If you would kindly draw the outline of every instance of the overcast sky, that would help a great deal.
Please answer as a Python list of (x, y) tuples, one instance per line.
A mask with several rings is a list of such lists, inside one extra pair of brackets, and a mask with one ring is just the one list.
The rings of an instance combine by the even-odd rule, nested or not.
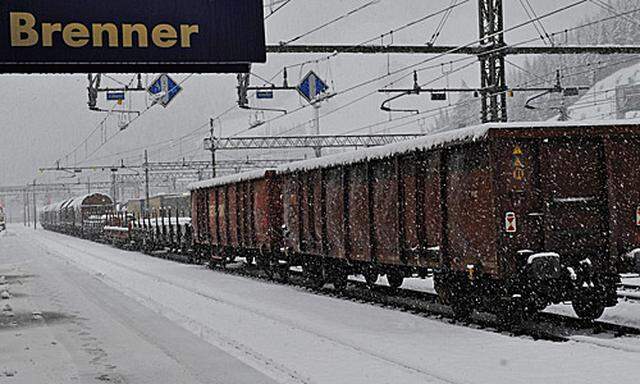
[[(88, 111), (86, 104), (86, 75), (2, 75), (0, 79), (0, 114), (2, 121), (0, 132), (0, 185), (22, 185), (36, 177), (40, 180), (55, 180), (54, 175), (38, 175), (37, 167), (50, 165), (61, 158), (93, 131), (105, 115)], [(208, 119), (232, 107), (236, 101), (236, 75), (174, 75), (177, 80), (184, 80), (184, 90), (167, 109), (156, 106), (96, 151), (101, 142), (100, 133), (91, 137), (86, 147), (76, 152), (75, 162), (87, 164), (109, 164), (122, 158), (129, 162), (139, 162), (144, 146), (149, 146), (152, 160), (170, 160), (184, 157), (199, 159), (209, 156), (202, 150), (202, 140), (207, 131)], [(380, 0), (377, 4), (300, 40), (295, 43), (360, 43), (449, 5), (451, 0)], [(290, 82), (295, 83), (310, 69), (316, 70), (337, 93), (361, 82), (427, 59), (425, 55), (340, 55), (330, 60), (291, 69), (289, 75)], [(286, 41), (368, 2), (368, 0), (294, 0), (266, 21), (268, 43)], [(358, 128), (390, 119), (379, 107), (385, 96), (375, 94), (336, 112), (331, 112), (407, 73), (402, 72), (333, 99), (322, 107), (321, 114), (332, 113), (322, 118), (322, 133), (367, 132)], [(235, 108), (216, 124), (216, 134), (228, 135), (236, 133), (256, 135), (288, 129), (309, 121), (313, 112), (307, 108), (280, 118), (258, 129), (247, 132), (252, 114)], [(467, 44), (477, 37), (477, 0), (472, 0), (454, 10), (436, 44)], [(544, 20), (543, 24), (549, 32), (561, 30), (579, 23), (583, 18), (598, 11), (594, 5), (586, 3), (568, 11)], [(266, 78), (271, 78), (285, 66), (325, 56), (321, 55), (269, 55), (267, 64), (254, 65), (252, 72)], [(393, 35), (394, 44), (424, 44), (433, 33), (440, 18), (433, 19)], [(295, 93), (277, 93), (275, 100), (259, 104), (253, 99), (252, 105), (292, 110), (304, 105)], [(508, 27), (528, 20), (519, 0), (504, 0), (505, 22)], [(463, 79), (468, 85), (478, 85), (478, 65), (474, 65), (467, 70), (438, 82), (433, 85), (459, 85)], [(533, 0), (532, 3), (538, 16), (575, 1), (571, 0)], [(401, 105), (422, 109), (448, 105), (429, 101), (426, 96), (406, 98)], [(506, 35), (508, 43), (515, 43), (537, 36), (535, 29), (530, 25)], [(421, 83), (442, 75), (442, 67), (419, 73)], [(118, 131), (118, 116), (109, 117), (106, 125), (109, 137)], [(137, 94), (131, 102), (131, 109), (145, 109), (145, 97)], [(196, 134), (160, 148), (156, 143), (191, 133)], [(417, 131), (420, 126), (416, 123), (395, 131)], [(444, 63), (461, 56), (452, 56), (428, 63)], [(397, 85), (411, 87), (411, 78), (407, 77)], [(113, 75), (120, 81), (128, 82), (131, 76)], [(278, 113), (266, 113), (264, 119), (276, 117)], [(372, 131), (383, 130), (390, 125), (379, 125)], [(116, 82), (106, 79), (103, 84), (117, 86)], [(99, 103), (103, 107), (108, 107), (103, 95)], [(225, 153), (221, 157), (250, 155)], [(273, 81), (280, 84), (283, 78), (279, 76)], [(259, 80), (252, 78), (252, 84), (260, 84)], [(70, 164), (74, 161), (72, 154), (67, 160)]]

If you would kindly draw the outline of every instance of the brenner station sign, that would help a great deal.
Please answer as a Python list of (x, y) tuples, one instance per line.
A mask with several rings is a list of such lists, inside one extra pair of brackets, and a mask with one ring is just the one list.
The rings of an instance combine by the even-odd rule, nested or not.
[(266, 61), (262, 0), (8, 0), (2, 0), (0, 4), (0, 73), (132, 72), (247, 72), (250, 63)]

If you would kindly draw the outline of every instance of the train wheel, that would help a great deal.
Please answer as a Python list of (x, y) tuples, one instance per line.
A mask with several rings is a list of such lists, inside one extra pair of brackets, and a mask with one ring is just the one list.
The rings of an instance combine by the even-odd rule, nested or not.
[(526, 315), (526, 311), (524, 306), (520, 299), (511, 298), (505, 300), (497, 306), (498, 310), (496, 313), (499, 325), (504, 327), (509, 328), (520, 325), (525, 321)]
[(397, 290), (403, 284), (404, 276), (400, 271), (391, 271), (386, 274), (387, 280), (389, 285), (393, 290)]
[(326, 281), (325, 276), (324, 269), (322, 265), (314, 265), (310, 263), (305, 265), (303, 269), (303, 273), (306, 281), (306, 285), (314, 289), (319, 289), (323, 287)]
[(252, 255), (246, 255), (245, 260), (246, 258), (246, 265), (251, 266), (253, 265), (254, 260), (254, 256)]
[(373, 268), (366, 269), (368, 270), (363, 271), (363, 275), (367, 284), (370, 289), (373, 289), (376, 285), (376, 283), (379, 277), (379, 275), (378, 271)]
[(572, 306), (577, 316), (582, 319), (589, 320), (594, 320), (602, 316), (605, 309), (605, 304), (601, 294), (595, 289), (592, 288), (587, 290), (583, 290), (572, 300)]
[(288, 264), (285, 264), (281, 265), (276, 265), (277, 271), (278, 276), (277, 277), (278, 281), (285, 283), (289, 281), (289, 266)]
[(454, 317), (457, 320), (466, 320), (470, 318), (472, 313), (473, 309), (468, 301), (461, 297), (454, 297), (451, 302), (451, 306)]
[(434, 277), (434, 285), (440, 301), (442, 304), (450, 306), (455, 320), (466, 320), (471, 316), (473, 309), (472, 303), (470, 299), (470, 294), (468, 291), (466, 282), (453, 276), (445, 274), (436, 274)]
[(337, 268), (337, 269), (333, 271), (332, 282), (336, 290), (341, 291), (345, 290), (347, 286), (348, 282), (348, 276), (347, 272), (343, 271), (342, 268)]

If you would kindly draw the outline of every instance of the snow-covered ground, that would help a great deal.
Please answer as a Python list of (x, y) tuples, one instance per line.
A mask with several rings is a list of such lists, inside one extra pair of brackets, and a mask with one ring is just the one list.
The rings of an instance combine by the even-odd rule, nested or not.
[[(640, 301), (633, 300), (629, 301), (625, 301), (621, 299), (616, 307), (607, 308), (600, 320), (640, 328)], [(427, 278), (423, 279), (417, 278), (409, 278), (405, 280), (401, 288), (430, 293), (436, 293), (433, 284), (433, 278)], [(575, 314), (570, 304), (562, 304), (550, 306), (546, 311), (575, 317)], [(623, 283), (628, 284), (632, 284), (640, 286), (640, 278), (633, 277), (623, 279)], [(382, 285), (388, 285), (385, 276), (378, 278), (377, 284)], [(350, 279), (356, 281), (365, 282), (364, 278), (360, 276), (351, 276)], [(628, 295), (633, 298), (636, 295)], [(638, 297), (640, 300), (640, 293)]]
[[(305, 290), (218, 273), (199, 266), (184, 265), (40, 230), (36, 232), (19, 227), (10, 227), (7, 233), (0, 235), (0, 275), (25, 277), (7, 280), (13, 297), (0, 303), (10, 302), (15, 314), (26, 313), (28, 317), (17, 327), (0, 327), (0, 383), (72, 382), (183, 383), (425, 383), (595, 383), (636, 381), (640, 372), (640, 338), (601, 339), (583, 336), (565, 344), (509, 336), (425, 318), (406, 313), (313, 294)], [(640, 318), (640, 304), (627, 304), (628, 317)], [(43, 313), (47, 321), (33, 320), (33, 311)], [(408, 285), (422, 286), (429, 282), (409, 281)], [(3, 371), (14, 376), (5, 378)]]

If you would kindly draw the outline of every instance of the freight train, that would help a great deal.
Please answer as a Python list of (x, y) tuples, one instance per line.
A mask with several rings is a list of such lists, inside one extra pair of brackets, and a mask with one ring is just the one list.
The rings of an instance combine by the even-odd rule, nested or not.
[[(346, 287), (348, 275), (362, 274), (371, 286), (384, 274), (391, 288), (399, 288), (405, 277), (433, 275), (435, 288), (442, 302), (449, 304), (458, 317), (467, 317), (473, 309), (511, 316), (537, 312), (550, 304), (571, 301), (577, 316), (587, 319), (599, 318), (606, 307), (616, 305), (620, 269), (640, 252), (640, 125), (627, 123), (546, 123), (486, 124), (428, 136), (412, 141), (284, 165), (278, 168), (223, 177), (191, 185), (191, 221), (189, 254), (196, 259), (219, 265), (243, 256), (275, 278), (287, 279), (292, 267), (302, 270), (308, 284), (318, 287), (331, 282), (338, 290)], [(142, 225), (139, 218), (134, 220), (134, 228)]]
[(72, 198), (53, 204), (48, 205), (42, 208), (40, 212), (40, 216), (41, 224), (44, 229), (55, 231), (93, 240), (99, 240), (104, 232), (104, 228), (107, 223), (107, 215), (113, 212), (114, 202), (110, 196), (100, 193), (93, 193)]

